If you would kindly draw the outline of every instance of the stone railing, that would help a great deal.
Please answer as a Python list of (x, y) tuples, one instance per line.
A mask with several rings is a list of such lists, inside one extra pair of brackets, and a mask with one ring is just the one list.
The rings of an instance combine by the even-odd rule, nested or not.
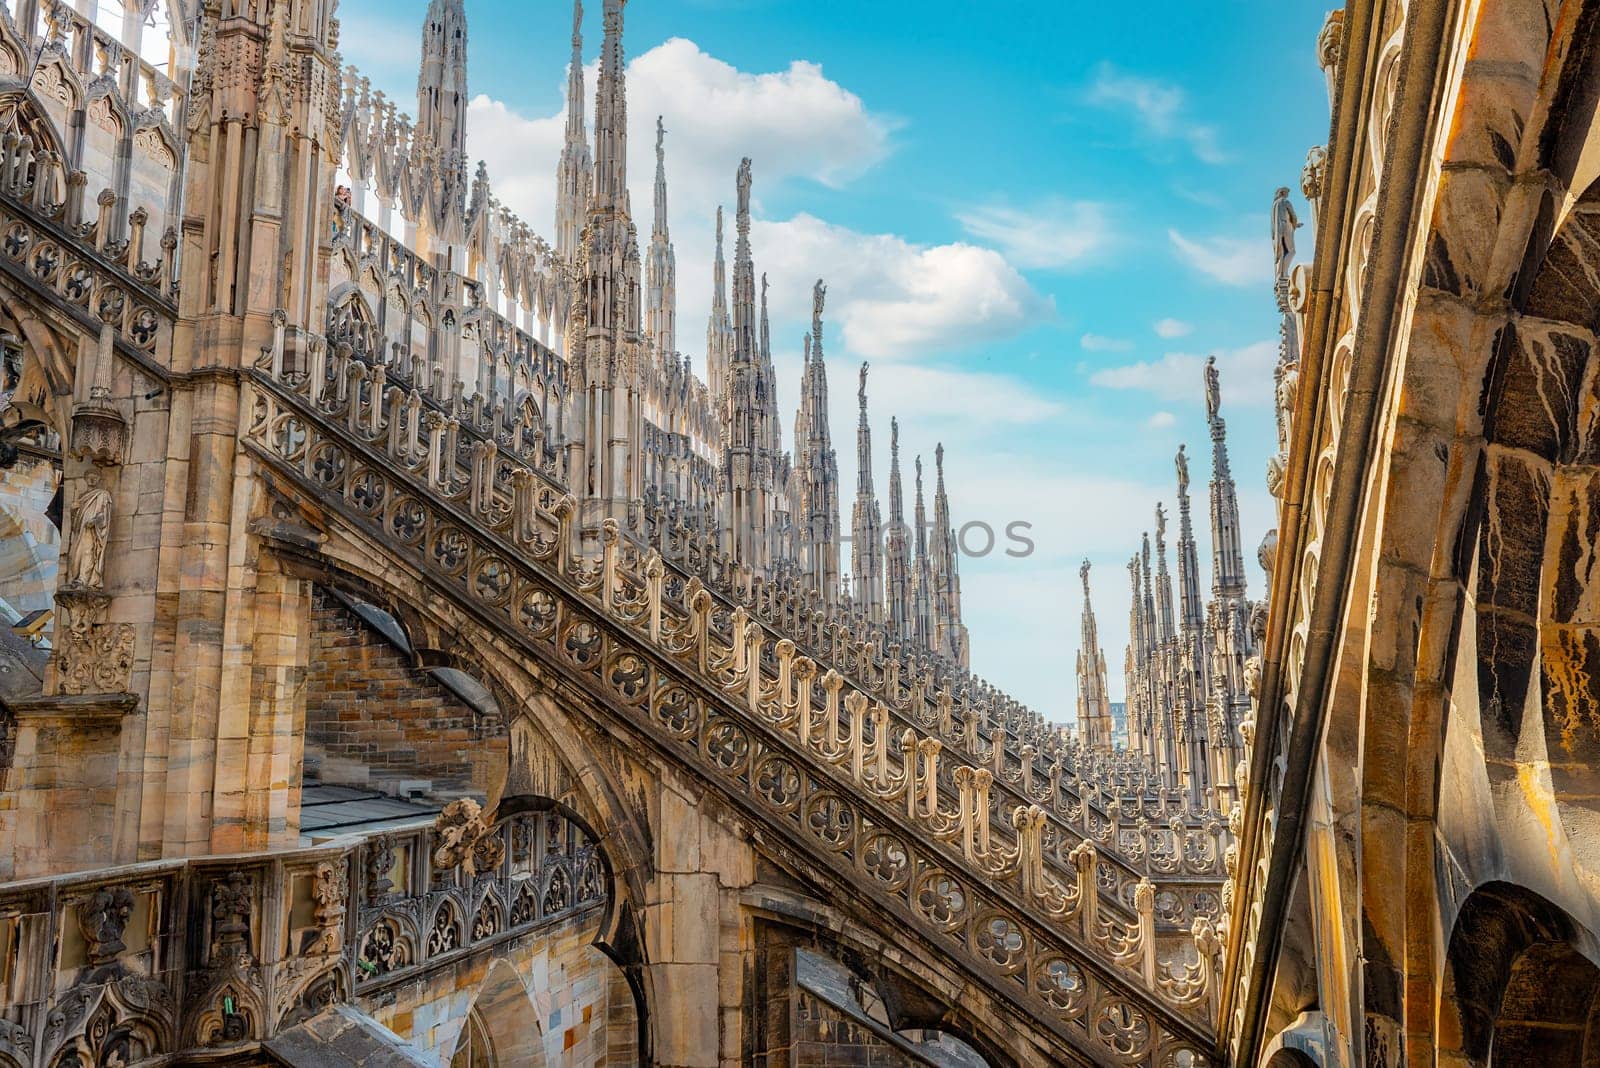
[(476, 840), (466, 858), (449, 857), (441, 830), (425, 825), (385, 834), (342, 837), (322, 845), (284, 852), (163, 861), (0, 886), (0, 1065), (129, 1064), (185, 1051), (245, 1054), (260, 1043), (333, 1005), (382, 990), (596, 907), (607, 893), (601, 857), (579, 828), (555, 813), (512, 817)]
[[(1132, 910), (1134, 886), (1142, 874), (1195, 883), (1183, 901), (1161, 897), (1163, 922), (1187, 923), (1195, 915), (1214, 917), (1226, 829), (1218, 814), (1184, 809), (1181, 792), (1150, 787), (1140, 768), (1063, 742), (1058, 731), (1024, 728), (1020, 715), (995, 712), (1004, 705), (989, 692), (940, 685), (942, 676), (926, 665), (893, 656), (879, 659), (875, 643), (852, 641), (847, 626), (828, 624), (823, 613), (791, 613), (778, 585), (739, 582), (735, 570), (705, 537), (686, 535), (687, 527), (660, 522), (647, 524), (650, 540), (667, 561), (668, 595), (680, 599), (687, 580), (696, 577), (713, 597), (712, 624), (725, 642), (733, 614), (741, 608), (769, 629), (773, 649), (786, 639), (887, 706), (896, 721), (934, 729), (946, 747), (994, 773), (993, 813), (1001, 819), (1016, 804), (1040, 802), (1049, 814), (1048, 845), (1058, 864), (1066, 866), (1065, 854), (1083, 841), (1094, 841), (1119, 874), (1102, 885), (1122, 907)], [(444, 396), (435, 373), (431, 387), (416, 381), (418, 369), (401, 349), (388, 364), (355, 347), (313, 351), (305, 385), (308, 393), (375, 435), (380, 424), (387, 426), (389, 455), (411, 458), (426, 454), (429, 485), (470, 487), (476, 470), (489, 471), (502, 500), (512, 500), (514, 472), (524, 465), (534, 473), (540, 507), (547, 509), (565, 492), (560, 451), (551, 446), (540, 427), (505, 418), (510, 406), (479, 394), (465, 400), (459, 382)], [(269, 369), (280, 375), (285, 361), (280, 352), (263, 355)], [(640, 541), (625, 537), (625, 553), (648, 552)], [(362, 405), (349, 406), (351, 391), (366, 391)], [(385, 400), (376, 410), (369, 399), (374, 388)]]
[[(469, 396), (465, 382), (447, 379), (445, 352), (415, 350), (408, 331), (404, 341), (385, 340), (374, 322), (370, 335), (358, 324), (335, 321), (329, 331), (329, 344), (347, 343), (360, 361), (383, 371), (389, 384), (415, 390), (423, 406), (466, 430), (459, 447), (470, 450), (472, 437), (492, 439), (548, 478), (563, 482), (565, 458), (555, 439), (567, 371), (562, 358), (482, 302), (478, 283), (464, 276), (437, 270), (383, 230), (348, 206), (336, 205), (333, 214), (333, 247), (348, 251), (359, 267), (370, 265), (379, 269), (386, 283), (397, 282), (406, 298), (405, 315), (410, 316), (415, 299), (430, 304), (435, 323), (450, 317), (457, 329), (475, 335), (458, 343), (478, 345), (480, 374), (476, 390)], [(491, 362), (513, 384), (520, 380), (545, 386), (535, 394), (538, 419), (522, 406), (514, 385), (510, 396), (500, 389)], [(440, 308), (435, 298), (441, 294), (459, 308)], [(392, 335), (394, 324), (383, 324)]]
[[(1044, 837), (1046, 860), (1069, 882), (1072, 876), (1071, 850), (1089, 841), (1102, 853), (1096, 876), (1109, 907), (1130, 919), (1140, 879), (1159, 878), (1156, 899), (1157, 922), (1165, 928), (1188, 927), (1195, 918), (1216, 919), (1227, 832), (1219, 817), (1196, 818), (1161, 795), (1116, 792), (1069, 774), (1071, 753), (1058, 750), (1047, 772), (1039, 773), (1032, 759), (1007, 760), (1011, 749), (991, 743), (977, 727), (979, 716), (964, 695), (960, 712), (948, 691), (933, 692), (931, 681), (900, 688), (893, 668), (873, 676), (869, 663), (865, 671), (879, 683), (872, 696), (889, 709), (895, 736), (909, 727), (932, 733), (946, 749), (942, 783), (952, 791), (959, 757), (989, 772), (986, 818), (1003, 826), (1016, 806), (1040, 803), (1047, 815)], [(522, 461), (513, 437), (491, 435), (476, 419), (476, 405), (459, 421), (392, 383), (385, 366), (368, 364), (342, 348), (331, 356), (317, 350), (301, 390), (326, 412), (340, 414), (346, 427), (381, 445), (390, 457), (421, 468), (430, 487), (446, 495), (465, 496), (480, 515), (496, 501), (511, 509), (518, 495), (516, 484)], [(751, 625), (751, 614), (743, 605), (712, 597), (708, 624), (721, 641), (731, 643), (737, 618)], [(533, 468), (528, 490), (537, 508), (549, 513), (564, 493), (547, 457), (545, 469)], [(690, 610), (685, 592), (698, 575), (663, 563), (663, 596), (681, 612)], [(764, 671), (777, 678), (779, 650), (797, 647), (782, 631), (766, 629)], [(849, 669), (867, 662), (865, 649), (841, 643), (833, 652), (846, 670), (839, 677), (863, 689)], [(618, 547), (624, 566), (637, 573), (647, 549), (625, 538)], [(262, 360), (273, 374), (284, 362), (269, 350)], [(1021, 744), (1022, 756), (1031, 757), (1029, 742)], [(373, 390), (385, 401), (372, 404)], [(826, 658), (815, 669), (825, 675)]]
[(855, 686), (926, 727), (935, 727), (949, 751), (993, 770), (1000, 799), (1012, 792), (1031, 795), (1086, 837), (1148, 874), (1187, 874), (1213, 883), (1222, 881), (1221, 851), (1201, 846), (1186, 855), (1177, 869), (1152, 857), (1140, 830), (1180, 823), (1186, 833), (1216, 834), (1223, 828), (1220, 813), (1189, 809), (1184, 790), (1162, 788), (1147, 765), (1130, 753), (1104, 754), (1080, 747), (1028, 709), (952, 665), (930, 655), (919, 656), (885, 640), (882, 628), (799, 590), (795, 583), (745, 577), (702, 530), (670, 521), (670, 509), (660, 509), (661, 520), (648, 524), (646, 541), (675, 568), (702, 581), (717, 599), (719, 614), (739, 608), (820, 664), (830, 665)]
[[(1106, 754), (1080, 747), (1040, 715), (949, 661), (895, 640), (886, 628), (841, 605), (829, 604), (790, 578), (753, 576), (721, 552), (698, 511), (651, 499), (630, 520), (623, 537), (656, 548), (669, 564), (700, 579), (726, 612), (738, 605), (817, 661), (831, 666), (896, 712), (914, 711), (925, 719), (932, 705), (941, 721), (955, 717), (942, 739), (978, 763), (992, 765), (1000, 784), (1057, 782), (1061, 799), (1052, 812), (1083, 808), (1082, 823), (1094, 819), (1117, 825), (1117, 833), (1097, 835), (1100, 846), (1114, 854), (1127, 850), (1131, 869), (1141, 868), (1148, 853), (1140, 825), (1169, 827), (1175, 816), (1191, 831), (1224, 826), (1220, 813), (1190, 810), (1184, 790), (1163, 788), (1152, 768), (1130, 753)], [(424, 406), (441, 414), (446, 433), (445, 452), (470, 469), (474, 439), (492, 440), (561, 490), (566, 490), (565, 457), (550, 433), (551, 413), (545, 413), (545, 427), (529, 426), (492, 380), (479, 380), (477, 391), (468, 397), (465, 382), (447, 381), (441, 362), (402, 343), (369, 346), (349, 337), (358, 361), (383, 370), (385, 384), (415, 387)], [(377, 263), (409, 292), (432, 289), (437, 272), (391, 235), (349, 207), (335, 210), (335, 245), (349, 248), (360, 261)], [(563, 361), (513, 326), (513, 359), (526, 362), (534, 374), (565, 376)], [(1202, 850), (1184, 854), (1184, 872), (1221, 883), (1221, 850)], [(486, 319), (500, 318), (483, 308)], [(1122, 897), (1131, 903), (1131, 886)], [(470, 289), (477, 283), (459, 278)]]
[[(1032, 743), (1009, 735), (1002, 723), (986, 719), (965, 690), (959, 701), (925, 672), (902, 684), (895, 660), (873, 661), (867, 644), (849, 642), (847, 632), (835, 631), (833, 645), (809, 658), (820, 677), (829, 669), (888, 709), (895, 736), (907, 728), (932, 735), (946, 748), (942, 782), (953, 791), (957, 757), (988, 771), (985, 818), (1002, 825), (1016, 807), (1039, 803), (1047, 815), (1043, 836), (1047, 862), (1065, 882), (1073, 879), (1070, 852), (1085, 842), (1093, 842), (1102, 856), (1095, 875), (1110, 908), (1132, 918), (1140, 879), (1157, 878), (1156, 909), (1159, 925), (1170, 928), (1217, 917), (1227, 831), (1219, 816), (1186, 812), (1171, 795), (1146, 790), (1133, 778), (1124, 786), (1105, 786), (1093, 772), (1107, 766), (1090, 753), (1089, 774), (1078, 773), (1085, 754), (1043, 739), (1054, 758), (1042, 767)], [(338, 415), (349, 429), (424, 476), (428, 487), (447, 496), (465, 496), (477, 513), (516, 506), (519, 470), (533, 475), (523, 493), (548, 514), (565, 491), (543, 437), (519, 425), (508, 431), (485, 414), (481, 395), (465, 406), (458, 393), (444, 406), (417, 389), (403, 389), (410, 369), (402, 360), (392, 366), (360, 360), (358, 351), (342, 346), (332, 354), (315, 347), (299, 390), (325, 415)], [(663, 596), (681, 611), (689, 611), (686, 592), (693, 581), (712, 599), (707, 623), (721, 641), (731, 644), (736, 626), (763, 626), (766, 671), (776, 679), (778, 650), (801, 648), (784, 629), (755, 620), (719, 558), (703, 542), (678, 540), (669, 547), (680, 556), (681, 564), (663, 563)], [(637, 574), (649, 549), (626, 537), (618, 548), (625, 566)], [(285, 364), (280, 352), (262, 354), (268, 372), (279, 377)], [(704, 576), (715, 576), (729, 592), (721, 599), (711, 592)]]
[(100, 192), (95, 215), (85, 218), (82, 203), (84, 172), (64, 172), (60, 160), (50, 153), (37, 153), (30, 140), (8, 133), (0, 138), (0, 251), (23, 280), (40, 287), (94, 327), (106, 324), (141, 353), (154, 353), (163, 324), (176, 313), (176, 233), (169, 228), (160, 239), (161, 254), (153, 264), (142, 260), (148, 214), (141, 208), (127, 216), (127, 237), (115, 241), (117, 197), (109, 189)]
[[(1158, 932), (1156, 884), (1136, 874), (1130, 910), (1112, 906), (1101, 882), (1117, 884), (1119, 867), (1102, 863), (1092, 841), (1065, 850), (1038, 803), (1018, 804), (996, 822), (993, 770), (941, 760), (941, 739), (898, 720), (888, 708), (795, 652), (794, 642), (769, 634), (738, 605), (722, 620), (701, 580), (670, 571), (658, 555), (629, 544), (607, 523), (598, 562), (580, 557), (573, 504), (519, 465), (503, 465), (491, 442), (476, 442), (471, 465), (459, 471), (437, 432), (424, 444), (414, 432), (413, 407), (386, 391), (365, 389), (370, 371), (337, 352), (308, 376), (274, 377), (282, 363), (268, 351), (255, 374), (241, 432), (249, 448), (444, 592), (599, 696), (646, 736), (806, 848), (911, 923), (934, 932), (1010, 997), (1022, 995), (1055, 1032), (1141, 1057), (1170, 1047), (1195, 1053), (1206, 1047), (1215, 947), (1207, 938), (1214, 901), (1186, 901), (1202, 951), (1189, 931)], [(1153, 829), (1172, 861), (1203, 844), (1186, 830)]]

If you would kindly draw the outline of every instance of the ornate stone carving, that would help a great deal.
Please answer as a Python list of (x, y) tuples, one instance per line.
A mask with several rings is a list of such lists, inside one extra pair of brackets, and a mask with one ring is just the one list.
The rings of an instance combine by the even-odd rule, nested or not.
[(1336, 72), (1337, 66), (1340, 61), (1343, 41), (1344, 11), (1341, 7), (1329, 12), (1317, 40), (1317, 53), (1319, 66), (1328, 73), (1331, 80)]
[(211, 896), (212, 939), (210, 949), (210, 959), (213, 966), (246, 966), (251, 962), (250, 920), (253, 909), (253, 882), (247, 874), (235, 871), (213, 886)]
[(134, 907), (134, 897), (126, 887), (113, 887), (97, 891), (78, 905), (77, 918), (80, 931), (85, 941), (88, 961), (91, 967), (97, 968), (114, 962), (126, 949), (123, 936)]
[(312, 886), (312, 894), (316, 933), (305, 951), (308, 956), (336, 953), (339, 949), (343, 935), (343, 922), (347, 907), (348, 887), (347, 869), (343, 862), (330, 861), (318, 864)]
[(54, 693), (61, 695), (78, 695), (123, 692), (127, 690), (133, 665), (136, 640), (135, 627), (129, 623), (109, 623), (104, 620), (111, 597), (93, 590), (63, 589), (56, 596), (58, 625), (55, 634), (55, 650), (52, 656)]
[(393, 837), (389, 835), (379, 835), (368, 842), (365, 867), (366, 887), (366, 895), (369, 900), (381, 900), (392, 892), (394, 885), (389, 876), (396, 863)]
[(92, 400), (73, 408), (70, 451), (75, 456), (92, 461), (96, 466), (114, 466), (124, 463), (128, 431), (127, 422), (119, 409), (107, 400)]
[(1317, 145), (1309, 149), (1301, 174), (1301, 190), (1307, 201), (1316, 207), (1322, 195), (1326, 175), (1327, 151), (1323, 146)]
[(504, 844), (498, 839), (484, 840), (490, 829), (483, 818), (481, 806), (472, 798), (462, 798), (449, 803), (436, 818), (434, 829), (436, 844), (432, 854), (433, 867), (444, 872), (467, 863), (470, 874), (494, 870), (504, 857)]

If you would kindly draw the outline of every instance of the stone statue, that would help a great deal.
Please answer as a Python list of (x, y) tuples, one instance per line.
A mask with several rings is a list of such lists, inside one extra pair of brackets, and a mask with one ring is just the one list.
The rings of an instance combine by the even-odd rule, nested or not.
[(1158, 503), (1155, 510), (1156, 527), (1158, 544), (1164, 543), (1167, 524), (1167, 519), (1164, 504)]
[(1080, 567), (1080, 577), (1083, 585), (1085, 598), (1087, 599), (1089, 595), (1089, 577), (1091, 565), (1089, 561), (1085, 558)]
[(1208, 422), (1214, 422), (1219, 414), (1220, 406), (1220, 385), (1215, 356), (1209, 356), (1204, 367), (1205, 392)]
[(1294, 232), (1301, 224), (1289, 199), (1289, 189), (1281, 186), (1276, 193), (1272, 209), (1271, 231), (1275, 260), (1275, 282), (1280, 285), (1287, 284), (1295, 253), (1295, 239)]
[(102, 486), (100, 471), (91, 469), (86, 476), (87, 487), (78, 498), (73, 511), (67, 581), (71, 587), (98, 589), (103, 585), (104, 554), (109, 531), (112, 501), (111, 494)]
[[(748, 213), (752, 180), (751, 160), (747, 157), (742, 160), (736, 175), (736, 183), (738, 214), (742, 216)], [(741, 220), (741, 225), (749, 225), (745, 221)]]
[(1180, 444), (1175, 460), (1175, 464), (1180, 495), (1186, 494), (1190, 483), (1190, 478), (1185, 445)]
[(825, 303), (826, 287), (822, 279), (818, 279), (814, 286), (813, 295), (813, 333), (819, 340), (822, 335), (822, 321)]

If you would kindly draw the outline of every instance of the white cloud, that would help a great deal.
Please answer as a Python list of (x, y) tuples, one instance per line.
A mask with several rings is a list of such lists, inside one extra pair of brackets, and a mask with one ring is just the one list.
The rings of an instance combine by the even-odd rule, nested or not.
[(340, 5), (340, 51), (345, 62), (354, 66), (378, 88), (390, 92), (402, 111), (414, 111), (422, 19), (420, 12), (415, 20), (396, 18), (391, 11), (380, 14)]
[(1225, 284), (1236, 286), (1245, 286), (1270, 283), (1271, 278), (1271, 259), (1267, 241), (1225, 236), (1196, 240), (1187, 237), (1175, 229), (1170, 229), (1169, 237), (1179, 258), (1189, 266)]
[(811, 284), (819, 276), (829, 283), (829, 322), (839, 326), (844, 346), (862, 357), (895, 358), (1007, 336), (1054, 313), (1053, 302), (1040, 296), (998, 252), (963, 243), (929, 246), (915, 244), (893, 234), (864, 234), (803, 213), (785, 221), (758, 221), (753, 230), (758, 269), (770, 273), (774, 316), (798, 320), (809, 310)]
[[(1007, 335), (1053, 313), (1053, 303), (1038, 295), (1002, 253), (963, 242), (934, 246), (919, 245), (892, 234), (864, 234), (802, 213), (784, 221), (761, 219), (761, 197), (798, 180), (838, 187), (864, 172), (888, 154), (895, 120), (870, 112), (859, 97), (826, 78), (818, 65), (798, 60), (776, 73), (742, 72), (679, 37), (645, 52), (629, 64), (630, 191), (642, 236), (648, 232), (654, 173), (652, 152), (657, 114), (665, 119), (671, 231), (678, 265), (680, 347), (694, 353), (709, 310), (715, 210), (726, 206), (726, 254), (732, 262), (734, 178), (741, 157), (753, 158), (755, 211), (752, 240), (757, 271), (770, 275), (774, 334), (809, 323), (811, 286), (819, 276), (830, 283), (828, 320), (843, 346), (868, 357), (892, 357)], [(564, 138), (564, 113), (526, 117), (498, 101), (479, 95), (469, 106), (469, 151), (487, 162), (494, 194), (545, 234), (554, 216), (554, 172)], [(591, 65), (586, 84), (592, 93), (595, 72)]]
[(1176, 85), (1124, 72), (1109, 64), (1102, 64), (1088, 95), (1090, 102), (1099, 106), (1129, 111), (1137, 118), (1147, 134), (1160, 140), (1177, 140), (1185, 143), (1196, 158), (1211, 165), (1225, 162), (1228, 156), (1220, 147), (1217, 131), (1211, 126), (1195, 122), (1188, 116), (1184, 91)]
[(1081, 347), (1086, 351), (1099, 352), (1113, 352), (1130, 351), (1133, 347), (1131, 340), (1110, 337), (1089, 333), (1085, 333), (1080, 340)]
[[(1098, 371), (1091, 376), (1091, 383), (1105, 388), (1138, 390), (1168, 401), (1197, 401), (1203, 397), (1203, 368), (1206, 356), (1188, 353), (1168, 353), (1158, 360), (1144, 361)], [(1264, 339), (1242, 348), (1216, 353), (1225, 406), (1230, 403), (1247, 406), (1269, 405), (1274, 397), (1273, 375), (1278, 355), (1278, 342)]]
[(1153, 413), (1145, 422), (1145, 426), (1150, 429), (1167, 429), (1177, 424), (1176, 416), (1171, 412), (1163, 410)]
[[(860, 97), (825, 77), (819, 65), (797, 60), (779, 72), (746, 73), (706, 53), (691, 41), (676, 37), (635, 57), (628, 65), (630, 176), (633, 212), (647, 241), (654, 183), (653, 149), (657, 115), (665, 122), (670, 221), (679, 264), (680, 322), (703, 323), (710, 304), (710, 268), (715, 208), (726, 205), (731, 260), (734, 175), (743, 156), (753, 158), (757, 212), (762, 195), (792, 181), (809, 181), (836, 188), (859, 176), (887, 155), (896, 120), (868, 111)], [(564, 140), (565, 106), (548, 116), (527, 116), (486, 95), (472, 99), (468, 114), (468, 154), (486, 161), (494, 195), (548, 238), (555, 213), (555, 170)], [(592, 96), (597, 70), (592, 62), (586, 70), (585, 91)], [(592, 125), (592, 103), (585, 102), (586, 121)]]
[(929, 423), (956, 418), (968, 419), (979, 413), (990, 425), (1024, 425), (1040, 423), (1060, 416), (1064, 410), (1060, 404), (1040, 395), (1036, 389), (1023, 382), (997, 375), (904, 364), (887, 369), (881, 385), (898, 418)]
[(1113, 238), (1105, 207), (1100, 203), (1053, 198), (1023, 209), (997, 204), (986, 205), (958, 214), (957, 219), (973, 237), (997, 246), (1012, 262), (1025, 269), (1067, 267), (1080, 263), (1106, 247)]
[(1176, 339), (1187, 335), (1192, 332), (1193, 327), (1190, 323), (1172, 318), (1165, 318), (1158, 321), (1153, 325), (1153, 329), (1157, 336), (1164, 339)]

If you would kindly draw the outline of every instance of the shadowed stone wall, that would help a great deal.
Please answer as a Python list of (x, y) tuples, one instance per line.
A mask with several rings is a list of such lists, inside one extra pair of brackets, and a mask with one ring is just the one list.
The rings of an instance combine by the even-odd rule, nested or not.
[(409, 787), (447, 796), (484, 791), (490, 766), (504, 761), (504, 742), (487, 743), (477, 735), (474, 711), (435, 679), (414, 669), (404, 653), (326, 590), (314, 591), (311, 653), (307, 681), (306, 716), (306, 776), (327, 783), (368, 786), (404, 793)]

